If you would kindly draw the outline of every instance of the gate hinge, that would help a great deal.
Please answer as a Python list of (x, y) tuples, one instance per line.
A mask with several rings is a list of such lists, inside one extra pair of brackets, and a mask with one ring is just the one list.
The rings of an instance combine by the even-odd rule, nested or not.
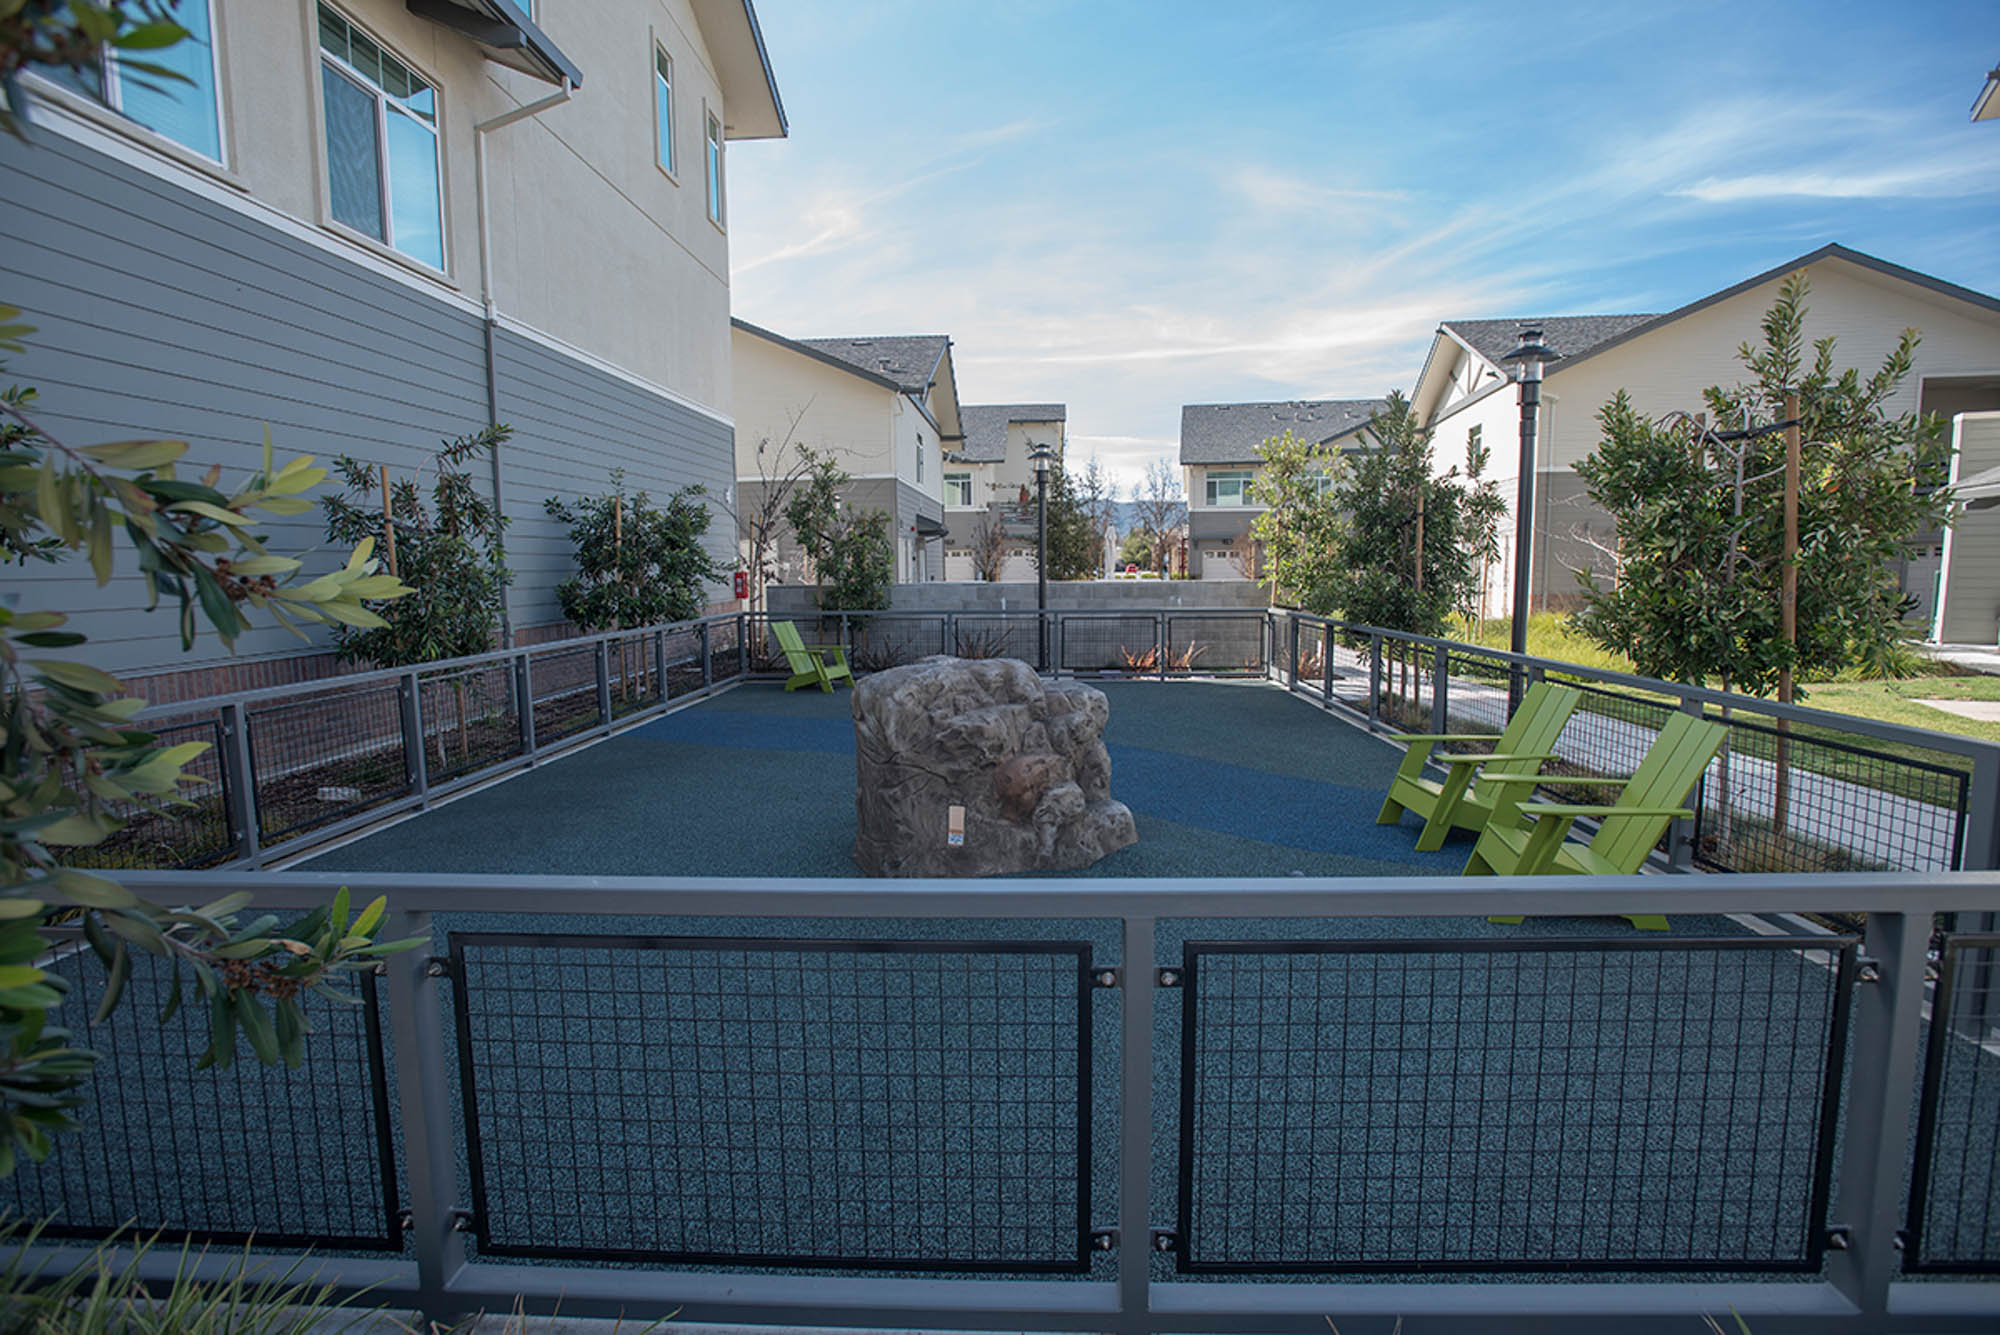
[(1089, 1249), (1095, 1252), (1108, 1253), (1117, 1249), (1119, 1238), (1119, 1231), (1115, 1228), (1092, 1230), (1089, 1236)]
[(1116, 967), (1092, 968), (1090, 975), (1092, 986), (1098, 989), (1113, 989), (1122, 985), (1122, 970)]
[(1830, 1251), (1849, 1251), (1852, 1244), (1850, 1227), (1843, 1224), (1830, 1224), (1826, 1227), (1824, 1236), (1826, 1249)]
[(462, 1207), (454, 1207), (450, 1212), (452, 1231), (459, 1233), (470, 1233), (476, 1230), (476, 1221), (474, 1213), (469, 1209)]
[(430, 956), (426, 962), (424, 971), (427, 978), (446, 978), (457, 981), (452, 959), (448, 956)]
[(1158, 970), (1156, 978), (1156, 986), (1163, 988), (1176, 988), (1182, 986), (1183, 976), (1183, 970), (1177, 967), (1163, 967)]
[(1876, 958), (1859, 953), (1856, 957), (1856, 977), (1858, 981), (1866, 983), (1880, 982), (1882, 975), (1880, 963)]
[(1163, 1253), (1174, 1251), (1179, 1245), (1178, 1233), (1170, 1229), (1153, 1229), (1151, 1233), (1151, 1246), (1154, 1251)]

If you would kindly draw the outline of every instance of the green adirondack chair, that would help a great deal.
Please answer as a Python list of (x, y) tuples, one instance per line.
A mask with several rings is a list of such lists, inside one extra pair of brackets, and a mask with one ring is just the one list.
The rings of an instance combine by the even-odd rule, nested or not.
[[(1501, 735), (1400, 734), (1399, 738), (1409, 746), (1377, 817), (1377, 824), (1396, 824), (1407, 808), (1426, 819), (1415, 847), (1426, 852), (1441, 848), (1453, 827), (1477, 832), (1485, 827), (1494, 809), (1495, 778), (1502, 775), (1534, 776), (1543, 762), (1553, 757), (1553, 744), (1581, 698), (1577, 688), (1540, 681), (1529, 688)], [(1445, 742), (1494, 742), (1490, 752), (1440, 753), (1435, 749)], [(1444, 766), (1447, 774), (1442, 783), (1424, 776), (1429, 762)]]
[(803, 686), (817, 684), (823, 692), (832, 693), (836, 680), (845, 679), (852, 685), (853, 677), (842, 647), (838, 645), (805, 645), (795, 623), (788, 621), (775, 621), (770, 624), (773, 635), (786, 658), (792, 673), (784, 688), (789, 692)]
[[(1482, 832), (1464, 870), (1465, 874), (1562, 874), (1627, 875), (1637, 873), (1672, 818), (1691, 818), (1694, 813), (1682, 805), (1721, 746), (1727, 732), (1723, 724), (1677, 712), (1668, 719), (1630, 779), (1506, 775), (1496, 782), (1496, 813)], [(1621, 787), (1619, 800), (1610, 806), (1527, 802), (1536, 784), (1575, 783)], [(1573, 822), (1582, 817), (1596, 818), (1600, 827), (1588, 843), (1565, 841)], [(1665, 931), (1668, 920), (1660, 914), (1626, 914), (1636, 928)], [(1521, 916), (1493, 916), (1493, 922), (1519, 923)]]

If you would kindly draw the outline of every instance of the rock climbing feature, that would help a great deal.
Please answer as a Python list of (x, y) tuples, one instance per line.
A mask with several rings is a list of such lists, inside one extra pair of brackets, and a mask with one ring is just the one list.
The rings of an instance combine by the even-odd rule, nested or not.
[(1026, 663), (1004, 659), (970, 660), (938, 656), (864, 677), (855, 686), (852, 702), (858, 758), (856, 861), (868, 876), (985, 876), (1084, 867), (1137, 840), (1130, 809), (1110, 797), (1110, 766), (1102, 735), (1110, 711), (1103, 692), (1079, 683), (1045, 684)]

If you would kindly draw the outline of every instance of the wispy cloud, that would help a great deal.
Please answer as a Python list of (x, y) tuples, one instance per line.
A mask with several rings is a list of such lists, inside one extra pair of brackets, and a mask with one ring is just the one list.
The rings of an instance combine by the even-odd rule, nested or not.
[(1913, 169), (1852, 173), (1824, 171), (1775, 172), (1731, 177), (1711, 177), (1671, 193), (1711, 203), (1739, 203), (1747, 201), (1790, 198), (1847, 199), (1892, 198), (1939, 198), (2000, 192), (2000, 172), (1991, 167), (1974, 171), (1959, 161)]

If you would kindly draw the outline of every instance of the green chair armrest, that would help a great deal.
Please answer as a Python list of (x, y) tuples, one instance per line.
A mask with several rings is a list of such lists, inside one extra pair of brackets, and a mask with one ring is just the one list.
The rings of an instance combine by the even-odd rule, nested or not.
[(1470, 764), (1481, 765), (1495, 761), (1507, 762), (1529, 760), (1543, 761), (1555, 758), (1555, 752), (1533, 753), (1497, 753), (1449, 753), (1434, 757), (1432, 763), (1453, 766)]
[(1569, 784), (1607, 786), (1620, 787), (1629, 785), (1633, 779), (1629, 777), (1607, 777), (1548, 775), (1534, 776), (1506, 776), (1511, 780), (1523, 781), (1532, 777), (1538, 785)]
[(1518, 808), (1522, 814), (1531, 817), (1542, 816), (1578, 818), (1616, 815), (1621, 816), (1693, 818), (1694, 812), (1687, 808), (1536, 803), (1527, 803)]

